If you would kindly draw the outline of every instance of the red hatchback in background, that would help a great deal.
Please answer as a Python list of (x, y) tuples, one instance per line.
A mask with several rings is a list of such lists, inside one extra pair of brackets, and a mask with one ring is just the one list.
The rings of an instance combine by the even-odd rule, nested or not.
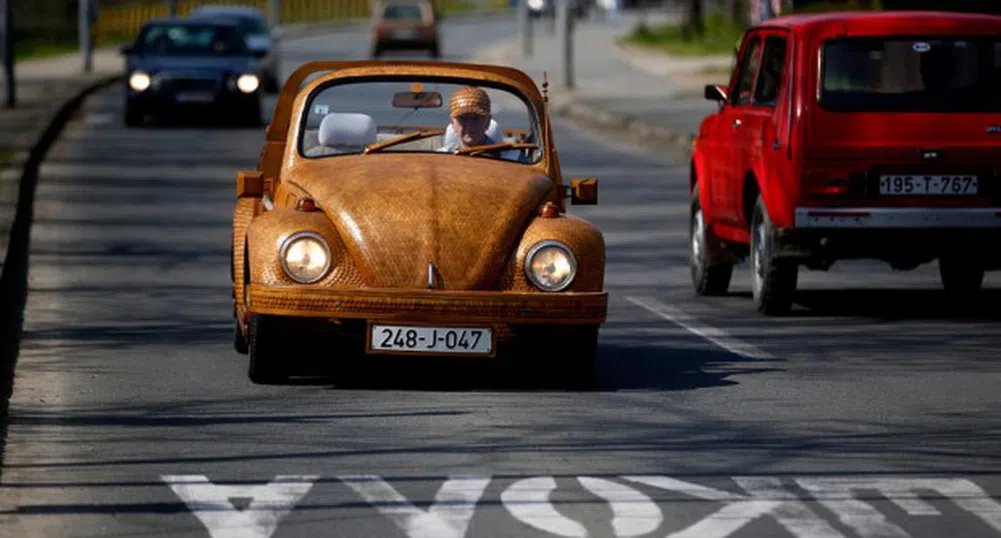
[(743, 37), (730, 86), (706, 86), (706, 98), (720, 102), (720, 109), (701, 123), (691, 164), (691, 207), (690, 234), (693, 285), (700, 295), (726, 294), (735, 264), (750, 257), (753, 298), (758, 312), (771, 315), (788, 312), (793, 302), (799, 267), (826, 270), (837, 260), (856, 258), (882, 259), (896, 269), (908, 270), (937, 259), (944, 288), (953, 299), (970, 300), (980, 290), (985, 271), (1001, 267), (1001, 16), (929, 12), (843, 12), (775, 18), (750, 29)]

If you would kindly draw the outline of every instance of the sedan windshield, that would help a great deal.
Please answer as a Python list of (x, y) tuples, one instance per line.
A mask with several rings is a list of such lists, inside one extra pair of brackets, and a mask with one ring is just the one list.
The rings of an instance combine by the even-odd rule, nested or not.
[(1001, 42), (987, 39), (934, 37), (930, 38), (887, 39), (881, 38), (841, 38), (828, 41), (823, 48), (823, 57), (820, 102), (823, 108), (834, 111), (941, 112), (1001, 112)]
[(236, 55), (248, 53), (244, 36), (235, 28), (227, 26), (191, 24), (178, 24), (174, 25), (158, 25), (148, 26), (138, 38), (136, 50), (140, 54), (177, 56), (188, 55)]
[(473, 81), (398, 79), (393, 81), (348, 82), (322, 88), (311, 96), (303, 123), (300, 151), (303, 156), (312, 158), (351, 154), (397, 152), (440, 153), (468, 157), (483, 157), (526, 163), (537, 163), (542, 156), (538, 148), (538, 118), (525, 100), (510, 90), (476, 85)]

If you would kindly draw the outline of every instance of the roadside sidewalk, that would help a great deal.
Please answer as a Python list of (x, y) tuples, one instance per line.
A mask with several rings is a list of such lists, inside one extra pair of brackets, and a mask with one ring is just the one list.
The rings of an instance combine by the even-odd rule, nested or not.
[(91, 73), (84, 73), (82, 67), (83, 63), (80, 54), (71, 54), (18, 62), (15, 66), (16, 98), (15, 109), (0, 108), (0, 272), (7, 261), (7, 253), (11, 230), (17, 210), (22, 171), (33, 149), (63, 106), (90, 88), (109, 83), (121, 74), (124, 65), (115, 48), (103, 48), (94, 51)]
[[(637, 12), (626, 12), (615, 22), (607, 22), (599, 12), (590, 20), (578, 21), (574, 38), (574, 90), (566, 90), (563, 63), (563, 48), (559, 33), (548, 34), (544, 24), (534, 25), (533, 55), (523, 58), (521, 38), (517, 36), (486, 48), (477, 55), (476, 61), (501, 64), (520, 68), (541, 84), (543, 72), (548, 74), (550, 99), (554, 115), (570, 118), (592, 126), (631, 134), (640, 142), (690, 150), (692, 138), (703, 118), (716, 110), (716, 105), (702, 98), (704, 84), (725, 82), (727, 75), (705, 72), (730, 67), (731, 57), (672, 57), (637, 47), (618, 45), (617, 39), (630, 33), (641, 18)], [(679, 21), (679, 14), (659, 10), (645, 14), (649, 24)]]

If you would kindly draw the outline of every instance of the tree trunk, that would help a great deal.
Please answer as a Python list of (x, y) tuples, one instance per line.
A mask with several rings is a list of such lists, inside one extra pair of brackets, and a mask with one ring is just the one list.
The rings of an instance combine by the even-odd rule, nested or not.
[(684, 23), (682, 27), (684, 40), (690, 40), (697, 36), (703, 36), (705, 29), (703, 15), (704, 11), (703, 0), (687, 0), (688, 4)]

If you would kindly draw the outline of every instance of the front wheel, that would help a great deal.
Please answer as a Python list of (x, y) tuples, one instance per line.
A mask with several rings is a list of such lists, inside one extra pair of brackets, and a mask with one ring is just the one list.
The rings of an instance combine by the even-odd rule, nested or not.
[(750, 233), (750, 260), (752, 283), (752, 295), (756, 310), (764, 315), (781, 315), (789, 312), (794, 299), (798, 277), (798, 267), (796, 263), (781, 259), (776, 256), (775, 231), (760, 194), (753, 211)]
[(730, 285), (734, 264), (727, 262), (715, 262), (710, 250), (715, 245), (716, 241), (705, 221), (705, 216), (700, 204), (698, 184), (692, 194), (689, 240), (691, 251), (690, 262), (692, 283), (697, 294), (705, 296), (717, 296), (726, 294)]
[(251, 381), (256, 384), (278, 384), (288, 380), (289, 374), (287, 367), (288, 361), (282, 355), (283, 350), (280, 339), (282, 335), (280, 331), (276, 329), (276, 318), (267, 316), (252, 314), (248, 325), (249, 333), (249, 364), (248, 375)]

